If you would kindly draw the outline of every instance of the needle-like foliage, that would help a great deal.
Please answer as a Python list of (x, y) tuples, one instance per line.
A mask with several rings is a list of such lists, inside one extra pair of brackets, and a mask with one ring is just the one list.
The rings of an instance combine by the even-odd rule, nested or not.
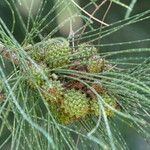
[[(59, 149), (63, 150), (70, 149), (101, 149), (124, 150), (129, 149), (128, 145), (124, 136), (123, 127), (132, 129), (148, 143), (150, 135), (150, 48), (147, 43), (150, 41), (150, 37), (131, 41), (113, 42), (105, 43), (106, 38), (112, 37), (116, 34), (129, 27), (150, 20), (150, 9), (134, 15), (130, 17), (133, 8), (117, 0), (113, 0), (101, 2), (94, 0), (89, 1), (89, 3), (81, 7), (75, 0), (54, 0), (50, 10), (47, 7), (51, 2), (47, 0), (40, 1), (37, 9), (33, 11), (36, 0), (31, 0), (30, 5), (27, 1), (15, 0), (2, 0), (5, 6), (7, 6), (12, 16), (12, 25), (8, 26), (4, 19), (0, 18), (0, 117), (0, 149), (13, 149), (18, 150), (23, 149), (38, 150)], [(109, 10), (112, 4), (127, 10), (126, 18), (115, 22), (111, 24), (105, 21), (106, 13), (109, 17)], [(78, 17), (82, 22), (78, 29), (71, 34), (68, 38), (56, 37), (61, 29), (72, 22), (75, 22)], [(101, 20), (94, 17), (97, 10), (102, 9), (106, 3), (108, 6)], [(57, 25), (56, 24), (57, 19), (63, 14), (69, 13), (69, 17)], [(22, 39), (17, 39), (15, 33), (18, 27), (22, 35)], [(91, 14), (87, 12), (89, 7), (94, 7), (96, 11)], [(24, 6), (27, 13), (25, 18), (22, 13), (21, 8)], [(98, 22), (98, 27), (93, 23)], [(19, 27), (16, 26), (18, 21)]]

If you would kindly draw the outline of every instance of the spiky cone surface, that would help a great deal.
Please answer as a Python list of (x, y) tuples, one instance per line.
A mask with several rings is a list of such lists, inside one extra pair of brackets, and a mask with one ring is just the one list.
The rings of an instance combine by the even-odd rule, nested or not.
[(31, 52), (30, 53), (31, 58), (36, 61), (38, 62), (42, 62), (44, 60), (46, 53), (46, 49), (44, 48), (39, 47), (37, 48), (33, 48)]
[(62, 99), (63, 101), (64, 90), (63, 86), (60, 82), (60, 81), (51, 80), (51, 82), (50, 80), (51, 86), (47, 85), (42, 86), (43, 91), (43, 95), (44, 97), (48, 103), (54, 103), (56, 104), (61, 103)]
[(95, 56), (91, 58), (90, 58), (87, 65), (87, 69), (89, 73), (99, 73), (103, 71), (105, 67), (105, 63), (104, 59), (100, 58), (96, 56)]
[(59, 112), (57, 119), (59, 123), (67, 125), (68, 124), (74, 123), (74, 122), (78, 120), (74, 117), (72, 116), (69, 116), (69, 115), (62, 112)]
[(41, 64), (40, 65), (36, 67), (37, 66), (32, 65), (30, 66), (29, 71), (28, 70), (26, 71), (30, 72), (30, 74), (28, 74), (33, 76), (29, 76), (29, 78), (27, 82), (28, 82), (30, 87), (34, 89), (36, 88), (36, 85), (41, 86), (45, 84), (45, 79), (44, 75), (47, 76), (48, 76), (49, 69), (45, 66), (45, 65)]
[(91, 99), (90, 104), (90, 114), (93, 115), (99, 116), (101, 112), (98, 101), (97, 99)]
[[(99, 103), (97, 99), (92, 99), (90, 102), (90, 106), (91, 114), (93, 114), (97, 116), (101, 115), (100, 114), (100, 107)], [(103, 94), (102, 97), (105, 102), (106, 103), (110, 105), (111, 107), (116, 108), (117, 104), (115, 99), (111, 97), (107, 94)], [(105, 110), (107, 117), (111, 117), (114, 116), (114, 112), (110, 109), (111, 108), (105, 107)]]
[(66, 92), (64, 95), (64, 100), (61, 105), (62, 110), (63, 108), (64, 113), (68, 115), (68, 116), (72, 118), (73, 117), (78, 118), (76, 119), (83, 117), (87, 115), (89, 110), (89, 101), (85, 94), (84, 94), (79, 91), (72, 89), (67, 91)]
[(75, 117), (71, 117), (67, 114), (64, 113), (60, 106), (61, 105), (58, 105), (50, 103), (49, 106), (50, 109), (53, 116), (60, 124), (64, 124), (65, 125), (70, 124), (76, 121), (76, 118)]
[[(111, 97), (107, 94), (106, 93), (103, 97), (106, 103), (108, 104), (115, 109), (117, 105), (116, 99), (113, 97)], [(106, 115), (109, 117), (113, 117), (114, 115), (113, 109), (112, 111), (110, 108), (106, 107)]]
[(77, 49), (73, 54), (71, 58), (74, 60), (78, 60), (82, 59), (83, 61), (87, 60), (94, 55), (98, 54), (97, 53), (97, 49), (94, 47), (90, 45), (86, 44), (82, 44), (80, 45), (79, 45)]
[(59, 67), (62, 67), (69, 64), (70, 60), (71, 50), (68, 45), (64, 44), (54, 44), (50, 45), (47, 49), (47, 55), (45, 57), (45, 62), (49, 67), (51, 69)]

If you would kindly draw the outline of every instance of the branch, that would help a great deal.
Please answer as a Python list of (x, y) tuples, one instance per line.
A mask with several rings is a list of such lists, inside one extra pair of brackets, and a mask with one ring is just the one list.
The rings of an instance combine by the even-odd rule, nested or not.
[(74, 0), (71, 0), (73, 4), (77, 7), (83, 12), (91, 18), (96, 21), (106, 26), (110, 26), (108, 24), (96, 18), (90, 14), (82, 8), (76, 3), (75, 4)]
[[(1, 42), (0, 43), (0, 55), (2, 55), (5, 59), (13, 61), (15, 64), (19, 64), (19, 58), (18, 60), (17, 55), (8, 48)], [(25, 47), (24, 50), (27, 51), (31, 49), (32, 47), (32, 45), (29, 45)]]

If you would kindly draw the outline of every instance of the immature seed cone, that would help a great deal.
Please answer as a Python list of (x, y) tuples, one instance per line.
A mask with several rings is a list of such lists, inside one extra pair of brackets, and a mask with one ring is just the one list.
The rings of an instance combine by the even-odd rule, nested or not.
[(36, 61), (38, 62), (42, 62), (44, 60), (46, 53), (46, 48), (38, 47), (37, 48), (33, 48), (31, 52), (30, 53), (31, 58)]
[[(111, 97), (107, 94), (106, 94), (102, 97), (104, 97), (105, 102), (111, 106), (111, 107), (116, 108), (117, 104), (116, 99), (113, 97)], [(114, 112), (110, 109), (107, 107), (106, 108), (106, 114), (109, 118), (110, 117), (114, 116)]]
[(45, 79), (44, 75), (47, 76), (49, 71), (47, 67), (45, 65), (41, 64), (42, 65), (38, 66), (38, 68), (32, 65), (31, 65), (29, 70), (30, 72), (30, 76), (28, 80), (26, 81), (28, 82), (30, 87), (34, 89), (36, 88), (36, 85), (41, 86), (45, 84)]
[(90, 114), (93, 115), (99, 116), (101, 112), (98, 101), (97, 99), (92, 99), (90, 102)]
[(105, 67), (105, 63), (104, 59), (102, 59), (98, 57), (95, 56), (95, 57), (90, 58), (87, 66), (87, 69), (89, 73), (99, 73), (103, 71)]
[(47, 55), (45, 56), (45, 60), (46, 64), (50, 67), (48, 68), (54, 69), (52, 68), (62, 67), (68, 64), (69, 64), (70, 60), (71, 50), (68, 45), (58, 44), (53, 44), (49, 46), (47, 50)]
[(90, 45), (86, 44), (82, 44), (78, 46), (77, 50), (73, 53), (72, 58), (74, 60), (82, 59), (83, 60), (87, 60), (94, 55), (98, 54), (97, 53), (97, 49), (94, 47)]
[[(93, 114), (97, 116), (101, 115), (100, 114), (100, 108), (99, 103), (97, 99), (92, 99), (90, 102), (90, 106), (91, 114)], [(114, 98), (111, 97), (107, 94), (103, 94), (102, 97), (105, 102), (111, 106), (111, 107), (116, 108), (117, 104)], [(106, 114), (108, 117), (112, 117), (114, 114), (114, 112), (110, 109), (107, 107), (105, 107)]]
[(54, 104), (61, 103), (62, 99), (63, 101), (64, 89), (61, 83), (59, 82), (61, 81), (57, 81), (53, 80), (54, 81), (50, 81), (51, 85), (51, 87), (47, 86), (49, 85), (45, 85), (41, 88), (43, 89), (43, 94), (45, 98), (47, 101), (47, 102), (52, 103), (56, 103)]
[(75, 120), (76, 122), (76, 118), (74, 117), (70, 117), (67, 113), (66, 115), (60, 107), (60, 105), (52, 104), (51, 102), (50, 106), (51, 114), (52, 112), (53, 116), (59, 123), (67, 125), (68, 124), (70, 124), (74, 122)]
[(69, 117), (74, 117), (79, 118), (83, 117), (87, 115), (89, 110), (89, 101), (85, 94), (83, 94), (79, 91), (72, 89), (70, 90), (69, 90), (65, 93), (64, 98), (64, 100), (62, 104), (61, 105), (61, 106), (64, 111), (64, 113), (68, 114)]
[(59, 115), (58, 120), (61, 124), (65, 124), (65, 125), (73, 123), (76, 121), (76, 118), (72, 116), (71, 118), (69, 115), (65, 114), (62, 112), (60, 112)]

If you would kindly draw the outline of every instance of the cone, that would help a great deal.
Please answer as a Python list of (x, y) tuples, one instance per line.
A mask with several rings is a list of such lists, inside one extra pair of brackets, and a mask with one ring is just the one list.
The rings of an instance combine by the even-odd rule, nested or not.
[(53, 44), (49, 46), (47, 50), (47, 55), (45, 57), (45, 62), (49, 67), (51, 69), (59, 67), (62, 67), (68, 64), (69, 64), (70, 60), (71, 50), (69, 47), (69, 46), (61, 44)]
[[(90, 101), (90, 107), (91, 113), (89, 114), (95, 114), (93, 115), (99, 116), (100, 114), (100, 108), (99, 103), (97, 99), (94, 99)], [(115, 108), (116, 108), (117, 103), (116, 103), (115, 99), (109, 96), (108, 94), (103, 94), (105, 95), (102, 95), (103, 100), (112, 107)], [(106, 106), (105, 111), (107, 116), (110, 117), (114, 116), (114, 112), (110, 109), (107, 107)]]
[[(34, 89), (36, 88), (36, 85), (40, 86), (40, 87), (44, 85), (45, 83), (45, 79), (44, 75), (47, 76), (49, 71), (47, 67), (45, 65), (41, 64), (42, 65), (38, 66), (38, 68), (32, 65), (30, 67), (29, 72), (30, 70), (30, 75), (32, 75), (27, 82), (28, 82), (30, 87)], [(43, 71), (43, 75), (42, 73)]]
[(70, 117), (67, 113), (66, 115), (60, 107), (60, 105), (52, 104), (52, 103), (48, 106), (50, 106), (50, 110), (54, 118), (61, 124), (67, 125), (68, 124), (74, 123), (76, 120), (76, 118), (74, 117)]
[(39, 62), (41, 62), (45, 59), (46, 49), (42, 47), (36, 47), (38, 48), (33, 48), (33, 49), (30, 54), (31, 58), (36, 61)]
[(88, 112), (89, 108), (89, 102), (85, 94), (83, 94), (79, 91), (72, 89), (73, 90), (68, 90), (64, 96), (64, 100), (61, 106), (64, 111), (64, 113), (69, 115), (69, 117), (74, 117), (78, 118), (86, 116)]
[(51, 103), (55, 103), (56, 104), (61, 103), (62, 99), (63, 101), (64, 89), (61, 83), (59, 82), (61, 81), (50, 81), (51, 85), (51, 87), (50, 87), (47, 85), (43, 86), (42, 89), (43, 87), (43, 92), (44, 98), (45, 98), (47, 102)]
[(87, 44), (82, 44), (78, 46), (77, 50), (73, 53), (72, 58), (74, 60), (78, 60), (82, 59), (84, 61), (88, 60), (88, 59), (94, 55), (98, 54), (97, 53), (97, 49), (94, 47)]
[(90, 114), (94, 114), (93, 115), (99, 116), (101, 112), (98, 101), (97, 99), (92, 99), (90, 102)]
[(96, 58), (94, 57), (90, 59), (87, 66), (87, 69), (89, 73), (99, 73), (103, 71), (105, 67), (105, 63), (103, 59), (99, 58)]

